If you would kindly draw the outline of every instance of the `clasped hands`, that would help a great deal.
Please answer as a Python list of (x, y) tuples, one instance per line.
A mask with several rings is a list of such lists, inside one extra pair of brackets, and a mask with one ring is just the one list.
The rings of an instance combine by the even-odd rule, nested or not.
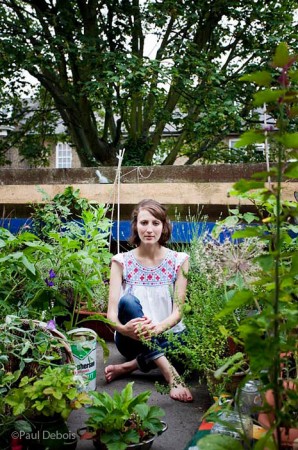
[(136, 340), (150, 340), (154, 336), (158, 335), (158, 330), (157, 325), (152, 322), (152, 320), (145, 316), (133, 319), (126, 323), (125, 327), (126, 329), (126, 335)]

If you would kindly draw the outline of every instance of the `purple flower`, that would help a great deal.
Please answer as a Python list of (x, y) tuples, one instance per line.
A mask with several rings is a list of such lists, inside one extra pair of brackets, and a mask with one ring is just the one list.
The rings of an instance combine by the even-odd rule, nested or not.
[(54, 282), (50, 280), (47, 278), (46, 277), (45, 281), (47, 285), (47, 286), (51, 287), (54, 286)]
[(56, 330), (56, 325), (55, 320), (51, 320), (47, 322), (46, 329), (51, 330), (51, 331)]
[(56, 277), (56, 275), (53, 269), (50, 269), (49, 271), (49, 275), (50, 279), (52, 279)]

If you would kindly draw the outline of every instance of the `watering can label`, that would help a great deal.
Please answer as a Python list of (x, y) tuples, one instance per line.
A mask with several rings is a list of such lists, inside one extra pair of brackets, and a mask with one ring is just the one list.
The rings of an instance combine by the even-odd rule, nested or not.
[(76, 366), (76, 370), (78, 375), (82, 376), (86, 383), (86, 390), (96, 390), (96, 342), (97, 334), (92, 330), (84, 328), (79, 328), (74, 330), (69, 331), (68, 333), (71, 337), (71, 348)]

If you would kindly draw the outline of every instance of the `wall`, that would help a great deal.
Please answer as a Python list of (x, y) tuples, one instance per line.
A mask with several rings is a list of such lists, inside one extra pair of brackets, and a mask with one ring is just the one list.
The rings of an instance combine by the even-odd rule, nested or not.
[[(265, 170), (265, 164), (218, 164), (220, 165), (190, 166), (123, 167), (121, 173), (121, 183), (119, 188), (121, 209), (121, 219), (127, 219), (133, 206), (144, 198), (153, 198), (168, 206), (171, 215), (176, 214), (177, 210), (182, 214), (182, 218), (190, 214), (194, 214), (203, 208), (203, 214), (208, 216), (212, 220), (228, 213), (228, 207), (238, 205), (244, 210), (252, 208), (249, 201), (239, 201), (228, 193), (234, 182), (242, 178), (249, 178), (256, 171)], [(51, 196), (64, 191), (65, 187), (71, 185), (80, 190), (82, 196), (100, 203), (117, 204), (118, 192), (118, 187), (115, 183), (116, 167), (102, 167), (98, 168), (48, 169), (14, 169), (4, 168), (0, 169), (0, 209), (2, 217), (27, 217), (30, 203), (42, 202), (42, 195), (37, 189), (38, 185)], [(298, 191), (298, 181), (283, 183), (283, 198), (294, 201), (294, 191)], [(96, 173), (97, 169), (109, 182), (105, 184), (100, 183)]]

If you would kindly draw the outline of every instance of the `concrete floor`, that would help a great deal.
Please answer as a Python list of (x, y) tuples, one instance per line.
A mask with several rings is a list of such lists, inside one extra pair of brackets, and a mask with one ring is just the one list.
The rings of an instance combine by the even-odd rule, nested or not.
[[(110, 355), (106, 363), (103, 362), (101, 347), (97, 349), (97, 390), (104, 390), (112, 395), (114, 390), (122, 390), (129, 381), (134, 381), (134, 393), (139, 393), (145, 390), (150, 390), (152, 393), (148, 403), (157, 405), (164, 409), (165, 415), (163, 419), (168, 425), (168, 430), (160, 436), (156, 438), (152, 446), (152, 450), (186, 450), (188, 444), (196, 430), (203, 414), (211, 404), (206, 385), (200, 385), (193, 379), (189, 384), (194, 397), (194, 401), (187, 404), (172, 400), (168, 395), (158, 393), (154, 385), (155, 381), (162, 382), (163, 378), (160, 374), (158, 370), (153, 371), (148, 374), (144, 374), (138, 371), (123, 379), (116, 380), (109, 384), (106, 383), (104, 377), (104, 367), (109, 364), (116, 364), (124, 361), (113, 343), (108, 343)], [(87, 416), (86, 412), (83, 408), (79, 410), (72, 412), (68, 422), (69, 428), (75, 432), (84, 426), (84, 421)], [(92, 442), (84, 440), (78, 442), (77, 450), (95, 450)]]

